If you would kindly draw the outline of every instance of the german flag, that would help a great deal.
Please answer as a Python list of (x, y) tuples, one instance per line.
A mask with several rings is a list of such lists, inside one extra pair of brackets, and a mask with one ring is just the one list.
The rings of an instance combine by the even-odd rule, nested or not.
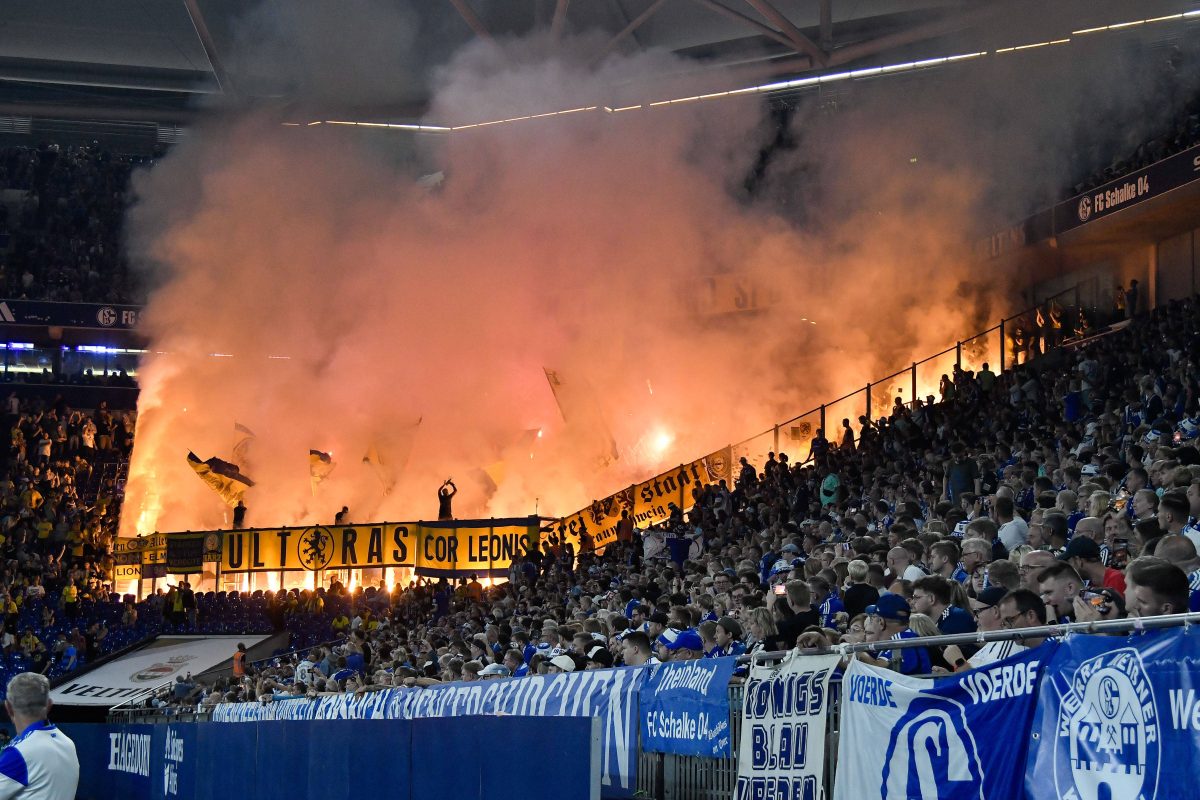
[(187, 457), (189, 467), (232, 508), (243, 498), (245, 490), (255, 485), (250, 478), (242, 474), (236, 465), (215, 457), (203, 461), (194, 454), (190, 450)]

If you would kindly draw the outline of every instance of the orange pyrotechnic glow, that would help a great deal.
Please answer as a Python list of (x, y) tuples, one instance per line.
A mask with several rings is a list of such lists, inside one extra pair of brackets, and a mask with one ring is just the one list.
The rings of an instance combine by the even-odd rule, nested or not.
[[(990, 317), (989, 298), (970, 288), (966, 232), (980, 192), (969, 171), (948, 163), (910, 165), (911, 139), (931, 135), (930, 109), (880, 109), (887, 126), (864, 114), (825, 118), (811, 134), (824, 207), (842, 211), (807, 233), (763, 203), (747, 203), (728, 187), (740, 185), (767, 135), (759, 102), (748, 97), (719, 107), (693, 103), (659, 115), (568, 115), (534, 126), (494, 126), (420, 142), (413, 159), (445, 171), (445, 182), (427, 190), (356, 127), (281, 128), (270, 119), (219, 117), (133, 180), (139, 201), (128, 224), (135, 255), (160, 271), (141, 326), (151, 343), (139, 369), (139, 418), (122, 522), (122, 534), (228, 527), (230, 512), (184, 462), (188, 451), (231, 460), (237, 422), (256, 433), (239, 465), (257, 484), (246, 493), (247, 524), (256, 527), (328, 523), (344, 504), (353, 521), (430, 519), (437, 512), (436, 490), (449, 475), (460, 489), (453, 506), (457, 517), (571, 513), (593, 499), (756, 433), (949, 345)], [(538, 61), (494, 43), (467, 49), (445, 69), (429, 116), (436, 119), (487, 118), (529, 104), (568, 108), (570, 97), (594, 96), (640, 72), (673, 66), (661, 53), (607, 61), (595, 70), (587, 60)], [(309, 448), (338, 453), (331, 472), (314, 487), (308, 471)], [(803, 147), (772, 162), (783, 174), (812, 156)], [(919, 391), (936, 394), (937, 375), (919, 375)], [(890, 406), (895, 392), (881, 386), (872, 403)], [(728, 296), (702, 296), (708, 286), (731, 286)], [(773, 298), (759, 309), (743, 301), (750, 295)], [(894, 381), (909, 401), (910, 377)]]

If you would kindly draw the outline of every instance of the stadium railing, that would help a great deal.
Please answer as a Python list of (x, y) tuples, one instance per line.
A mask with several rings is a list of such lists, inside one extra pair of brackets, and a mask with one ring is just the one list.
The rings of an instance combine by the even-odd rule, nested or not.
[[(1045, 298), (1038, 304), (1001, 319), (996, 325), (968, 336), (943, 351), (929, 356), (889, 375), (870, 382), (863, 387), (775, 425), (771, 428), (730, 446), (735, 460), (742, 455), (761, 467), (767, 452), (807, 447), (820, 427), (832, 444), (838, 442), (838, 431), (831, 431), (827, 423), (838, 425), (844, 417), (856, 426), (859, 416), (875, 419), (890, 415), (896, 397), (909, 396), (905, 406), (910, 407), (923, 389), (936, 395), (929, 387), (937, 385), (941, 375), (953, 376), (956, 368), (975, 367), (986, 362), (999, 374), (1069, 343), (1081, 314), (1086, 317), (1092, 330), (1102, 328), (1114, 320), (1116, 308), (1106, 308), (1098, 279), (1090, 278)], [(1039, 310), (1047, 309), (1056, 304), (1061, 310), (1061, 328), (1054, 329), (1047, 319), (1041, 326), (1036, 322)], [(1025, 331), (1029, 338), (1019, 347), (1013, 342), (1016, 329)]]
[[(743, 684), (737, 683), (729, 685), (729, 726), (731, 733), (730, 758), (716, 758), (649, 752), (643, 751), (639, 738), (637, 781), (639, 796), (670, 800), (725, 800), (733, 796), (737, 781), (743, 702)], [(829, 648), (794, 651), (799, 657), (835, 654), (853, 655), (857, 653), (920, 647), (956, 645), (976, 645), (994, 641), (1013, 641), (1064, 636), (1071, 633), (1113, 634), (1174, 627), (1183, 627), (1200, 623), (1200, 612), (1141, 618), (1128, 618), (950, 635), (839, 645)], [(826, 732), (825, 797), (832, 797), (836, 771), (840, 725), (840, 678), (835, 677), (831, 683)], [(758, 653), (739, 659), (751, 665), (780, 661), (789, 655), (788, 651)]]

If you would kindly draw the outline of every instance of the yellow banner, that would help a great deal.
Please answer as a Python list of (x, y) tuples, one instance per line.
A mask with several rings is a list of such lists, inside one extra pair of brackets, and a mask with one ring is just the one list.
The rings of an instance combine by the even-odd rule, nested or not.
[(237, 530), (225, 532), (221, 560), (221, 570), (228, 573), (259, 571), (345, 569), (403, 566), (414, 566), (416, 523), (382, 523), (373, 525)]
[(128, 581), (141, 579), (141, 568), (140, 564), (115, 565), (113, 577), (114, 582), (118, 584), (117, 589), (121, 590), (122, 585)]
[(616, 541), (618, 525), (622, 511), (629, 511), (636, 527), (643, 528), (666, 521), (671, 513), (671, 503), (684, 512), (693, 505), (693, 490), (724, 479), (729, 481), (731, 473), (731, 451), (727, 447), (609, 496), (563, 519), (569, 540), (576, 540), (581, 551), (599, 550)]
[(536, 517), (523, 519), (467, 520), (420, 523), (416, 556), (416, 574), (425, 577), (463, 577), (474, 574), (480, 577), (506, 577), (512, 562), (520, 559), (531, 545), (536, 546), (539, 540), (540, 526)]
[(156, 533), (151, 535), (140, 537), (120, 537), (114, 542), (113, 549), (114, 562), (120, 566), (166, 564), (166, 534)]

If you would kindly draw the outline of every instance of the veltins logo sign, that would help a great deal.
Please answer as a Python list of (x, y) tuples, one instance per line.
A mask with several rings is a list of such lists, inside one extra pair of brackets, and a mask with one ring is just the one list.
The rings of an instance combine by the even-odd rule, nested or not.
[(1068, 693), (1062, 698), (1058, 718), (1054, 768), (1058, 796), (1089, 800), (1108, 798), (1134, 798), (1152, 800), (1156, 796), (1160, 761), (1160, 734), (1153, 687), (1147, 677), (1139, 652), (1132, 648), (1123, 648), (1083, 661), (1071, 676)]

